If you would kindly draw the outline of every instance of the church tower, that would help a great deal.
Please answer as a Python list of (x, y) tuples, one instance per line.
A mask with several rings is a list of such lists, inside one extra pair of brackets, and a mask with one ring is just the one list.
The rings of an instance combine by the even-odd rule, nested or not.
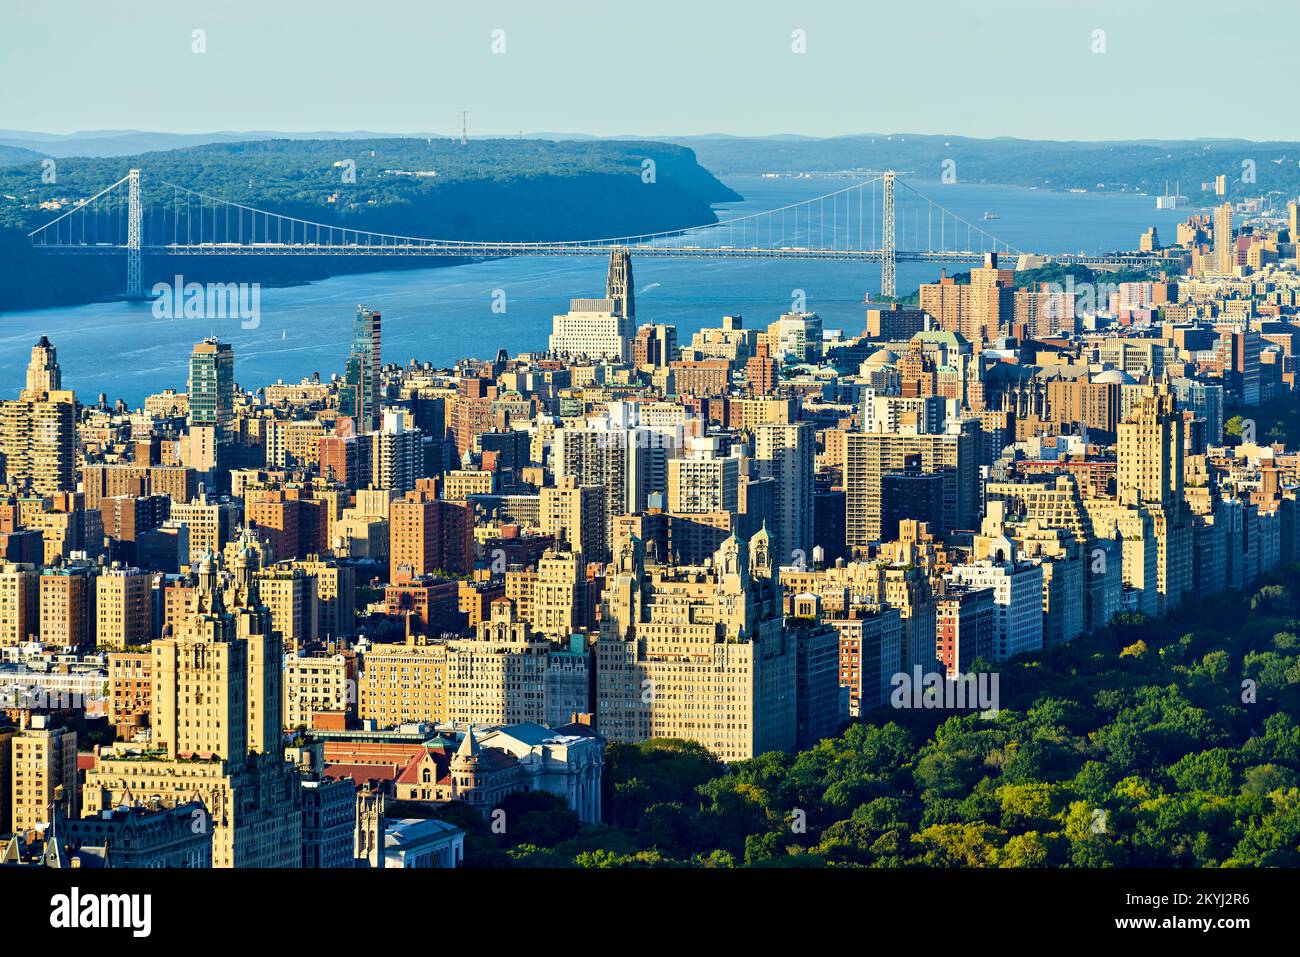
[(623, 247), (615, 247), (611, 253), (609, 263), (606, 290), (606, 298), (613, 303), (613, 313), (630, 321), (635, 321), (634, 283), (631, 258), (628, 250)]

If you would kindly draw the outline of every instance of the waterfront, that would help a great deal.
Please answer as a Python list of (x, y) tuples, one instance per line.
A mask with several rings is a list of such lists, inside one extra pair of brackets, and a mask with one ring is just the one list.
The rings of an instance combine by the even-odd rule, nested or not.
[[(298, 286), (260, 289), (260, 318), (254, 329), (235, 319), (156, 319), (150, 302), (111, 302), (6, 313), (0, 320), (0, 396), (16, 395), (32, 344), (44, 334), (57, 346), (65, 383), (89, 403), (101, 392), (135, 406), (150, 392), (186, 388), (186, 361), (193, 342), (213, 334), (234, 345), (238, 383), (250, 390), (279, 380), (295, 381), (316, 371), (325, 379), (342, 370), (354, 307), (362, 302), (382, 311), (384, 361), (404, 363), (414, 358), (446, 366), (465, 356), (491, 357), (501, 347), (512, 353), (545, 348), (553, 314), (564, 311), (570, 298), (601, 295), (607, 263), (596, 257), (580, 259), (516, 258), (447, 267), (345, 275)], [(750, 326), (764, 325), (789, 308), (801, 290), (806, 308), (822, 315), (827, 328), (859, 333), (864, 325), (864, 296), (879, 293), (879, 265), (852, 262), (664, 259), (635, 260), (638, 320), (676, 324), (680, 343), (724, 314), (741, 313)], [(1136, 247), (1139, 232), (1155, 224), (1166, 242), (1189, 210), (1156, 211), (1154, 197), (1130, 194), (1058, 193), (1023, 188), (917, 182), (919, 191), (1014, 246), (1039, 252), (1097, 252)], [(764, 179), (754, 175), (727, 180), (746, 200), (717, 209), (721, 219), (780, 207), (849, 186), (854, 180), (834, 177)], [(936, 267), (900, 262), (897, 282), (903, 294), (938, 276)], [(981, 221), (985, 210), (998, 214), (996, 220)], [(903, 246), (906, 223), (900, 221), (899, 242)]]

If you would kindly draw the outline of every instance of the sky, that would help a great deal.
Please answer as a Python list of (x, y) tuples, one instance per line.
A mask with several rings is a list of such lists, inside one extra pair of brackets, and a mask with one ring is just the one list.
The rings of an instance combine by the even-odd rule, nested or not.
[(1300, 2), (1279, 0), (1243, 5), (1215, 0), (825, 0), (523, 0), (0, 0), (0, 128), (65, 133), (81, 130), (128, 129), (185, 133), (223, 130), (453, 132), (469, 110), (471, 136), (550, 132), (614, 135), (930, 133), (1077, 140), (1218, 137), (1295, 139), (1295, 38), (1300, 35)]

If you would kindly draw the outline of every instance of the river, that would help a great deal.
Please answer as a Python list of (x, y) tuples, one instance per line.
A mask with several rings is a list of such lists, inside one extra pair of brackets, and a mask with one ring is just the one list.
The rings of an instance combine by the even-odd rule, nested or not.
[[(233, 344), (238, 384), (247, 389), (320, 372), (322, 379), (342, 371), (355, 305), (364, 303), (383, 312), (383, 361), (404, 363), (414, 358), (445, 366), (464, 356), (491, 357), (503, 346), (511, 353), (545, 348), (553, 314), (565, 311), (569, 298), (602, 296), (606, 261), (597, 258), (557, 259), (539, 257), (505, 259), (447, 267), (340, 276), (298, 286), (260, 289), (260, 318), (254, 329), (235, 319), (157, 319), (151, 302), (112, 302), (6, 313), (0, 320), (0, 395), (13, 397), (22, 386), (31, 346), (44, 334), (56, 345), (65, 388), (75, 389), (83, 402), (93, 402), (100, 391), (137, 407), (147, 394), (169, 388), (185, 391), (188, 353), (195, 342), (214, 335)], [(638, 321), (676, 324), (679, 344), (726, 314), (743, 314), (747, 326), (763, 326), (788, 309), (800, 289), (807, 309), (822, 315), (826, 327), (854, 334), (864, 329), (864, 295), (879, 293), (879, 265), (849, 262), (745, 260), (679, 260), (642, 257), (634, 261)], [(925, 183), (916, 188), (942, 205), (1017, 248), (1052, 253), (1136, 248), (1140, 232), (1155, 224), (1166, 243), (1189, 211), (1156, 211), (1154, 197), (1103, 193), (1059, 193), (1013, 187)], [(848, 186), (853, 180), (832, 177), (767, 179), (748, 175), (727, 180), (746, 199), (717, 209), (721, 219), (772, 209)], [(938, 277), (936, 266), (901, 263), (897, 268), (900, 294)], [(985, 210), (998, 214), (996, 220), (981, 221)]]

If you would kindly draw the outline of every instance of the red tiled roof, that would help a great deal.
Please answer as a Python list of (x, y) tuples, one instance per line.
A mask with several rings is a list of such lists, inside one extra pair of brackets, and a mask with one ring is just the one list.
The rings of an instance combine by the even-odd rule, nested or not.
[(324, 770), (324, 776), (336, 779), (345, 778), (351, 778), (356, 786), (360, 786), (370, 781), (391, 781), (395, 780), (401, 769), (395, 765), (357, 764), (327, 764)]

